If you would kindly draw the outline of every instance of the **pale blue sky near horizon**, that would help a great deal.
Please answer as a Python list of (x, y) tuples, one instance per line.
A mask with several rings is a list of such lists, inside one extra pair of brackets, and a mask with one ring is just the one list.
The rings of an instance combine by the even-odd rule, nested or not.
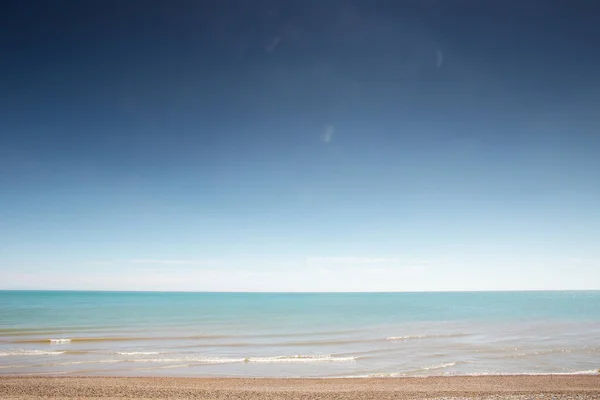
[(587, 1), (446, 1), (205, 1), (67, 1), (59, 2), (6, 2), (0, 17), (0, 157), (0, 289), (165, 290), (220, 291), (371, 291), (600, 289), (600, 103), (599, 6)]

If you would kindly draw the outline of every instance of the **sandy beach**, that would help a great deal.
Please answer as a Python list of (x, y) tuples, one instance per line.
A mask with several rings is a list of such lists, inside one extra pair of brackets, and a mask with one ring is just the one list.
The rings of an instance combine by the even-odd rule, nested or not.
[(73, 399), (77, 398), (130, 399), (275, 399), (521, 399), (600, 399), (600, 376), (570, 375), (546, 375), (542, 376), (499, 376), (451, 377), (356, 379), (276, 379), (214, 378), (132, 378), (108, 377), (0, 377), (0, 399), (27, 399), (50, 398)]

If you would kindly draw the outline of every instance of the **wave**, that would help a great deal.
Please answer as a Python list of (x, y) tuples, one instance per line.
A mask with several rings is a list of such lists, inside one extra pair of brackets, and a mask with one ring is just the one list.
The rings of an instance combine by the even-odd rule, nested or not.
[[(242, 336), (253, 338), (273, 338), (296, 337), (304, 337), (311, 336), (315, 337), (322, 336), (339, 336), (351, 334), (361, 333), (365, 331), (361, 329), (340, 329), (342, 330), (314, 331), (309, 331), (291, 332), (285, 333), (281, 332), (271, 333), (254, 333)], [(239, 337), (239, 335), (233, 336), (230, 337)]]
[(53, 366), (57, 366), (74, 365), (87, 364), (108, 363), (118, 363), (123, 361), (124, 360), (112, 359), (106, 359), (104, 360), (90, 360), (74, 361), (66, 362), (54, 363), (50, 365)]
[(269, 346), (317, 346), (338, 345), (359, 344), (380, 342), (382, 339), (343, 339), (339, 340), (332, 340), (328, 341), (324, 340), (316, 340), (312, 341), (308, 340), (306, 341), (284, 342), (269, 344)]
[(127, 356), (138, 355), (157, 355), (161, 353), (157, 352), (149, 351), (145, 352), (141, 351), (139, 352), (116, 352), (116, 354), (121, 355)]
[(63, 351), (56, 351), (34, 350), (21, 349), (12, 350), (7, 352), (0, 352), (0, 357), (9, 356), (55, 356), (60, 355), (66, 353)]
[(342, 357), (326, 354), (324, 355), (298, 355), (284, 356), (231, 358), (221, 357), (206, 357), (202, 356), (158, 358), (148, 358), (128, 359), (122, 361), (135, 362), (192, 362), (200, 364), (217, 364), (240, 363), (258, 363), (262, 364), (277, 363), (302, 363), (325, 362), (352, 362), (356, 360), (356, 357)]
[(66, 344), (71, 342), (71, 339), (49, 339), (50, 344)]
[(526, 352), (506, 355), (499, 358), (513, 358), (530, 357), (535, 356), (552, 354), (559, 353), (570, 353), (573, 351), (570, 349), (550, 349), (546, 350), (543, 350), (531, 352)]
[(158, 338), (146, 338), (124, 337), (84, 337), (80, 338), (75, 338), (45, 339), (31, 339), (15, 340), (11, 343), (35, 344), (39, 344), (43, 343), (50, 344), (67, 344), (73, 342), (92, 342), (115, 341), (132, 341), (147, 340), (160, 339)]
[(387, 337), (386, 340), (397, 341), (408, 340), (415, 339), (420, 339), (429, 337), (426, 335), (408, 335), (406, 336), (397, 336)]
[[(146, 341), (177, 340), (198, 340), (196, 343), (178, 346), (183, 348), (206, 347), (270, 347), (323, 346), (347, 345), (379, 342), (382, 339), (355, 339), (323, 340), (289, 341), (264, 343), (256, 342), (200, 342), (199, 340), (208, 339), (223, 339), (229, 337), (223, 336), (185, 336), (177, 337), (89, 337), (67, 338), (48, 338), (18, 339), (9, 342), (17, 344), (40, 344), (63, 345), (87, 342), (93, 343), (104, 342)], [(396, 337), (386, 338), (389, 340), (404, 340), (410, 338), (416, 338), (421, 336), (413, 337)]]
[[(338, 340), (328, 340), (327, 337), (336, 336), (351, 332), (357, 332), (358, 330), (323, 332), (297, 333), (276, 333), (260, 334), (238, 335), (227, 334), (187, 335), (172, 335), (142, 336), (135, 335), (129, 336), (125, 335), (121, 336), (95, 336), (46, 338), (40, 337), (42, 334), (55, 335), (65, 334), (65, 331), (32, 331), (23, 332), (8, 335), (7, 342), (29, 344), (40, 344), (44, 343), (55, 344), (66, 344), (74, 342), (100, 342), (123, 341), (197, 341), (208, 341), (203, 344), (209, 345), (222, 346), (255, 346), (261, 343), (247, 342), (243, 341), (246, 339), (258, 338), (262, 339), (271, 338), (279, 338), (296, 337), (300, 339), (296, 340), (284, 341), (269, 344), (279, 346), (296, 345), (300, 346), (305, 345), (350, 344), (364, 342), (379, 341), (376, 339), (359, 339), (345, 338)], [(233, 343), (219, 342), (223, 339), (232, 339)], [(302, 340), (309, 337), (315, 337), (315, 340)], [(219, 341), (215, 343), (211, 343), (212, 340)], [(32, 335), (38, 336), (36, 337), (26, 337)], [(17, 336), (12, 338), (9, 336)], [(317, 337), (325, 336), (321, 338)]]
[(262, 357), (253, 358), (253, 357), (244, 359), (245, 362), (264, 363), (292, 363), (296, 362), (300, 363), (307, 362), (351, 362), (355, 361), (358, 357), (343, 357), (328, 355), (295, 355), (291, 356)]
[[(116, 352), (117, 355), (125, 356), (124, 358), (112, 359), (95, 359), (75, 361), (68, 361), (49, 364), (57, 366), (62, 365), (92, 364), (99, 363), (178, 363), (182, 362), (194, 364), (217, 364), (250, 363), (266, 364), (273, 363), (309, 363), (332, 362), (352, 362), (356, 360), (356, 357), (341, 357), (328, 354), (320, 355), (301, 355), (281, 356), (259, 357), (219, 357), (197, 356), (185, 356), (145, 357), (141, 357), (127, 358), (130, 356), (143, 356), (158, 355), (161, 353), (153, 352)], [(59, 355), (65, 352), (56, 352), (33, 350), (30, 351), (24, 350), (18, 352), (14, 352), (9, 355)]]
[[(463, 377), (495, 376), (563, 376), (586, 375), (597, 375), (599, 374), (597, 370), (581, 370), (583, 371), (565, 372), (557, 372), (553, 373), (549, 372), (520, 372), (522, 373), (514, 372), (486, 372), (464, 373), (454, 373), (444, 374), (444, 376)], [(397, 378), (401, 377), (420, 378), (426, 378), (432, 375), (414, 375), (414, 373), (408, 372), (388, 372), (386, 373), (378, 373), (359, 375), (352, 375), (331, 377), (332, 379), (361, 378)]]
[(449, 368), (456, 365), (459, 362), (448, 362), (422, 367), (417, 369), (401, 372), (386, 372), (355, 376), (351, 376), (349, 377), (362, 378), (383, 378), (406, 377), (419, 377), (424, 376), (420, 373), (428, 371), (432, 371)]
[(453, 375), (454, 376), (561, 376), (584, 375), (597, 375), (600, 373), (596, 370), (580, 370), (582, 371), (564, 372), (484, 372), (468, 373)]
[(585, 370), (581, 371), (577, 371), (573, 372), (563, 373), (565, 375), (598, 375), (600, 372), (599, 370)]
[(450, 362), (448, 363), (443, 363), (426, 367), (421, 368), (421, 370), (426, 371), (449, 368), (456, 365), (456, 362)]
[(206, 340), (225, 339), (235, 337), (230, 335), (195, 335), (191, 336), (118, 336), (94, 337), (58, 338), (33, 338), (12, 340), (11, 343), (34, 344), (67, 344), (73, 342), (103, 342), (126, 341), (157, 341), (180, 340)]
[(357, 344), (377, 343), (383, 341), (380, 339), (362, 339), (348, 340), (344, 339), (342, 340), (333, 340), (329, 341), (325, 340), (277, 342), (241, 342), (197, 343), (179, 346), (176, 347), (180, 348), (223, 347), (248, 347), (252, 348), (261, 347), (304, 347), (327, 346), (337, 346)]
[(437, 335), (419, 334), (414, 335), (396, 336), (387, 337), (386, 340), (395, 341), (403, 341), (417, 339), (427, 339), (448, 338), (461, 337), (468, 336), (468, 334), (462, 333), (457, 333), (455, 334), (441, 334)]
[(390, 378), (403, 377), (407, 376), (406, 374), (398, 372), (390, 372), (388, 373), (375, 373), (371, 374), (357, 375), (342, 376), (339, 378)]
[(182, 357), (148, 358), (127, 359), (119, 360), (122, 362), (147, 363), (188, 363), (188, 365), (199, 364), (226, 364), (243, 363), (245, 359), (241, 358), (210, 357), (196, 356), (189, 357)]

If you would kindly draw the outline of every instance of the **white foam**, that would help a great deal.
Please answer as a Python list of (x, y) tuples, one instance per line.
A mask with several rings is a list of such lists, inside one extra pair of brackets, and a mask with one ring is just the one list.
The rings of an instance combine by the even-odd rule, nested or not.
[(134, 359), (130, 359), (122, 360), (120, 361), (133, 362), (161, 363), (176, 363), (185, 362), (189, 363), (191, 362), (199, 364), (219, 364), (240, 363), (244, 362), (244, 358), (230, 358), (208, 357), (182, 357), (180, 358), (156, 358)]
[(7, 352), (0, 352), (0, 357), (5, 356), (54, 356), (64, 354), (64, 351), (54, 351), (36, 350), (18, 349), (16, 350), (11, 350)]
[(525, 352), (513, 354), (510, 354), (502, 358), (508, 358), (527, 357), (531, 356), (544, 355), (556, 353), (571, 353), (571, 349), (549, 349), (547, 350), (543, 350), (532, 352)]
[(391, 373), (378, 373), (362, 375), (357, 375), (345, 376), (342, 378), (387, 378), (402, 377), (407, 376), (403, 373), (397, 372), (393, 373), (389, 372)]
[(292, 356), (261, 357), (251, 357), (244, 360), (245, 362), (254, 363), (299, 363), (322, 362), (352, 362), (356, 360), (356, 357), (337, 357), (330, 355), (294, 355)]
[(431, 370), (442, 369), (454, 366), (456, 365), (456, 362), (452, 362), (448, 363), (445, 363), (434, 365), (427, 367), (422, 368), (422, 370), (427, 371)]
[(67, 344), (71, 342), (71, 339), (66, 339), (62, 338), (60, 339), (49, 339), (50, 344)]
[(408, 335), (404, 336), (394, 336), (386, 338), (386, 340), (400, 341), (404, 340), (419, 339), (426, 338), (429, 336), (425, 335)]
[(18, 368), (27, 368), (30, 366), (26, 365), (0, 365), (0, 369)]
[(363, 375), (347, 376), (354, 378), (384, 378), (407, 377), (420, 377), (419, 372), (435, 370), (447, 368), (454, 366), (458, 363), (454, 362), (450, 362), (448, 363), (443, 363), (429, 366), (409, 371), (401, 372), (388, 372), (376, 373)]
[(452, 338), (468, 336), (470, 334), (464, 333), (450, 333), (448, 334), (419, 334), (400, 336), (393, 336), (385, 338), (388, 340), (396, 340), (398, 341), (416, 339), (433, 339), (448, 338)]
[[(445, 374), (452, 376), (466, 376), (470, 377), (485, 376), (556, 376), (589, 375), (599, 375), (600, 373), (596, 370), (586, 370), (582, 371), (553, 373), (545, 372), (523, 372), (519, 373), (515, 372), (485, 372), (467, 373)], [(377, 373), (361, 375), (351, 375), (336, 377), (337, 378), (389, 378), (402, 377), (421, 378), (425, 378), (432, 375), (415, 375), (414, 372), (389, 372), (387, 373)], [(420, 370), (426, 369), (424, 368)]]
[(600, 369), (598, 370), (589, 370), (579, 371), (568, 373), (565, 374), (569, 375), (596, 375), (600, 374)]
[(76, 361), (57, 363), (51, 365), (57, 366), (72, 365), (88, 364), (107, 363), (116, 363), (121, 362), (124, 360), (119, 360), (108, 359), (104, 360), (92, 360)]
[(200, 358), (182, 359), (178, 359), (172, 360), (176, 362), (187, 361), (192, 361), (197, 363), (206, 364), (222, 364), (237, 363), (244, 362), (244, 359), (240, 358), (230, 358), (210, 357), (198, 357)]
[[(356, 357), (338, 357), (330, 355), (294, 355), (290, 356), (254, 357), (238, 358), (216, 357), (193, 356), (173, 357), (141, 358), (127, 358), (118, 360), (122, 362), (151, 363), (175, 363), (184, 362), (202, 364), (219, 364), (242, 363), (259, 363), (263, 364), (274, 363), (301, 363), (324, 362), (352, 362), (356, 360)], [(118, 353), (122, 355), (136, 355), (142, 352), (133, 354), (125, 353)]]
[(151, 352), (116, 352), (116, 354), (121, 355), (127, 356), (138, 355), (154, 355), (161, 354), (158, 352), (153, 352), (149, 351)]
[(469, 373), (458, 375), (456, 376), (555, 376), (588, 375), (597, 375), (600, 373), (596, 370), (582, 370), (584, 371), (566, 372), (483, 372)]

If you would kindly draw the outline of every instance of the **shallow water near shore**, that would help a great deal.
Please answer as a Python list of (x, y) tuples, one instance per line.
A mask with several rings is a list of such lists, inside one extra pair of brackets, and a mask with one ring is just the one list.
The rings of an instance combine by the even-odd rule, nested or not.
[(451, 375), (526, 374), (561, 374), (596, 373), (600, 356), (600, 291), (565, 292), (350, 293), (328, 294), (103, 292), (0, 291), (0, 375), (45, 374), (151, 376), (338, 377), (376, 377)]

